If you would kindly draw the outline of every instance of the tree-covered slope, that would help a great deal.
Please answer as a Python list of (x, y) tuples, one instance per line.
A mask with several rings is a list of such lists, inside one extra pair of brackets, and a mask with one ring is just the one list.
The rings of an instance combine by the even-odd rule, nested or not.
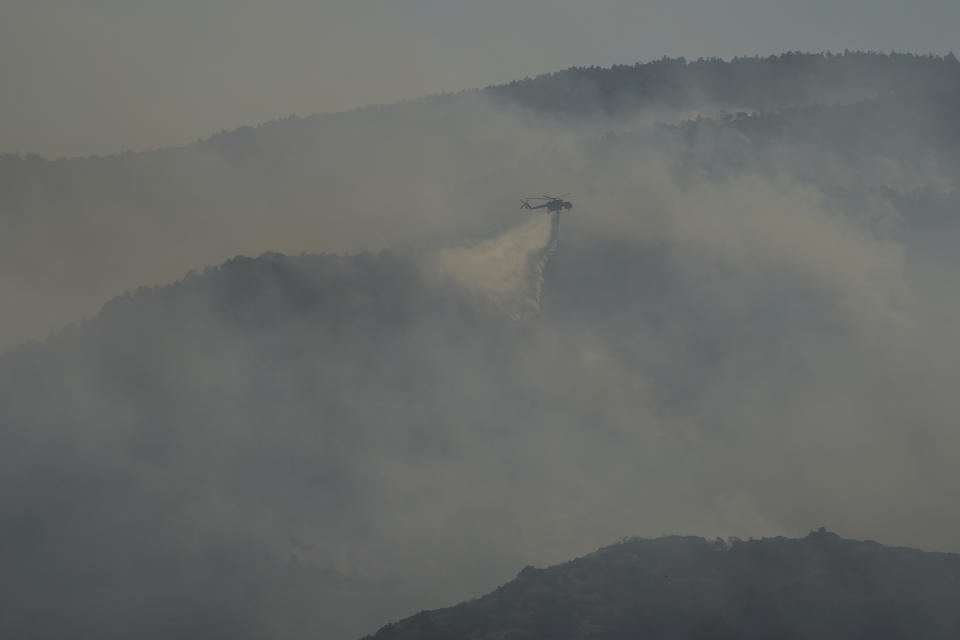
[(817, 639), (955, 638), (960, 632), (960, 556), (844, 539), (821, 529), (802, 539), (773, 538), (727, 542), (675, 536), (622, 542), (564, 564), (544, 569), (526, 568), (512, 581), (483, 597), (446, 609), (424, 612), (385, 627), (372, 637), (378, 640), (435, 640), (512, 638), (517, 640), (578, 639), (609, 640), (635, 638), (665, 639), (772, 638)]
[(598, 67), (573, 68), (488, 88), (487, 92), (545, 112), (584, 115), (594, 112), (613, 114), (643, 108), (687, 109), (701, 107), (717, 107), (767, 110), (807, 104), (852, 102), (887, 94), (933, 94), (955, 86), (960, 76), (960, 64), (952, 54), (945, 57), (926, 55), (847, 52), (842, 54), (790, 52), (778, 55), (735, 58), (729, 61), (715, 58), (690, 61), (680, 58), (602, 68)]
[[(0, 351), (52, 331), (79, 317), (91, 315), (105, 299), (145, 283), (169, 282), (202, 264), (216, 264), (238, 253), (340, 251), (447, 244), (493, 234), (511, 222), (517, 197), (550, 190), (575, 192), (581, 206), (595, 204), (597, 192), (626, 188), (625, 167), (638, 162), (635, 153), (617, 166), (602, 166), (603, 136), (631, 136), (659, 122), (673, 124), (702, 117), (719, 127), (724, 137), (706, 143), (721, 152), (744, 142), (841, 149), (858, 169), (863, 155), (879, 151), (907, 165), (956, 147), (960, 63), (951, 57), (857, 53), (832, 55), (792, 54), (762, 58), (686, 61), (679, 59), (608, 68), (576, 68), (499, 86), (337, 114), (288, 118), (227, 131), (182, 147), (101, 157), (48, 159), (27, 155), (5, 155), (0, 162), (0, 292), (11, 303), (0, 323)], [(678, 133), (644, 149), (666, 157), (703, 150)], [(723, 112), (743, 114), (732, 127)], [(748, 159), (758, 155), (748, 146)]]

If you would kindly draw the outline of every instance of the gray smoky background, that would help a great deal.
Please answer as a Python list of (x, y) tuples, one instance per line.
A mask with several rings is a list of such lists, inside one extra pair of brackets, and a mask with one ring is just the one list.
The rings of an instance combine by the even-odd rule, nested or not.
[[(0, 624), (4, 637), (355, 638), (401, 616), (476, 596), (512, 578), (523, 565), (560, 562), (625, 536), (679, 533), (713, 536), (799, 535), (822, 524), (846, 536), (960, 552), (958, 257), (960, 63), (952, 56), (850, 54), (688, 61), (673, 59), (620, 67), (575, 69), (485, 89), (232, 130), (181, 148), (54, 161), (21, 154), (0, 157), (0, 295), (5, 302), (0, 333)], [(575, 208), (559, 217), (519, 210), (519, 197), (566, 191)]]

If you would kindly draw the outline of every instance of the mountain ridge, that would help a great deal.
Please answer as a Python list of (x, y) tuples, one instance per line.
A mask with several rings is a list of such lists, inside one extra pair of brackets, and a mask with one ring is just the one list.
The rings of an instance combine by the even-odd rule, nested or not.
[[(362, 117), (389, 109), (397, 110), (454, 101), (467, 96), (486, 96), (538, 111), (583, 115), (586, 107), (591, 106), (608, 114), (628, 108), (636, 108), (661, 103), (671, 108), (690, 108), (697, 102), (718, 102), (762, 110), (805, 103), (804, 96), (828, 90), (860, 90), (879, 94), (920, 90), (924, 94), (960, 78), (960, 62), (952, 52), (945, 55), (847, 50), (842, 53), (793, 51), (780, 54), (695, 59), (663, 57), (655, 60), (608, 66), (577, 66), (483, 87), (435, 94), (391, 103), (366, 105), (341, 111), (302, 116), (293, 114), (216, 132), (194, 142), (139, 151), (50, 158), (28, 152), (11, 152), (0, 154), (0, 159), (55, 162), (78, 160), (100, 160), (154, 153), (167, 153), (192, 147), (231, 147), (237, 144), (230, 139), (242, 139), (259, 130), (270, 129), (278, 131), (293, 124), (325, 121), (330, 119)], [(777, 83), (775, 88), (750, 86), (760, 68), (769, 80)], [(797, 73), (801, 74), (805, 82), (797, 83)]]
[(952, 605), (960, 595), (960, 554), (923, 551), (906, 547), (888, 547), (872, 541), (847, 540), (822, 528), (803, 538), (719, 539), (711, 541), (695, 536), (668, 536), (650, 539), (630, 538), (582, 557), (543, 569), (527, 566), (512, 581), (479, 598), (443, 609), (423, 612), (386, 626), (366, 640), (432, 640), (462, 638), (568, 639), (593, 638), (854, 638), (952, 638), (960, 629), (960, 615)]

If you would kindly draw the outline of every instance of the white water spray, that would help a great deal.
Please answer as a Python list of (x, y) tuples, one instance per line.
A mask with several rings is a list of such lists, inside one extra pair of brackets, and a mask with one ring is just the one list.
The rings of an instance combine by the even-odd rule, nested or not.
[(525, 223), (497, 237), (480, 243), (473, 247), (461, 249), (449, 249), (441, 252), (440, 263), (443, 271), (467, 288), (481, 292), (489, 298), (513, 319), (525, 319), (539, 312), (544, 270), (549, 258), (558, 247), (559, 235), (559, 213), (550, 213), (548, 217), (536, 216)]

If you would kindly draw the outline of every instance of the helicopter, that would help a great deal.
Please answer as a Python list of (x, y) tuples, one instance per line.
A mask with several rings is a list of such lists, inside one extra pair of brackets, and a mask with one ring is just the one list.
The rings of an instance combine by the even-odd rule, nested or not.
[[(549, 213), (558, 213), (564, 210), (570, 210), (573, 206), (571, 202), (562, 199), (569, 194), (563, 194), (563, 196), (557, 197), (547, 195), (531, 197), (522, 200), (521, 209), (528, 209), (533, 210), (546, 208)], [(530, 201), (539, 201), (532, 205)]]

